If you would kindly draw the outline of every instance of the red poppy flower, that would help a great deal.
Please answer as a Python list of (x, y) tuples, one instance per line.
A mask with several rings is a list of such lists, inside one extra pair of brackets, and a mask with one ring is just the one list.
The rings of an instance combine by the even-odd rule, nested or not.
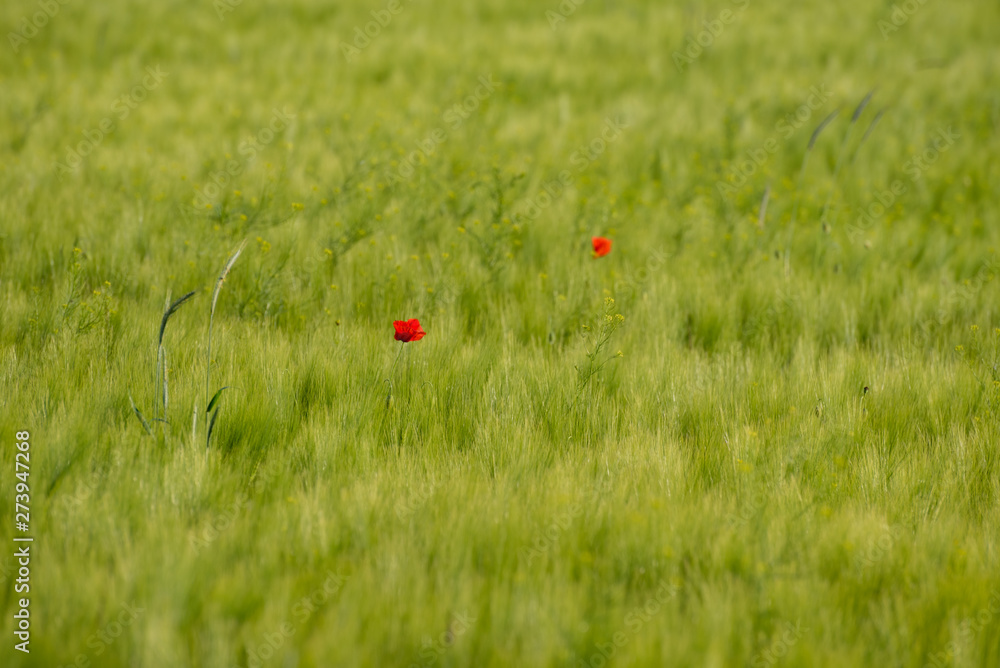
[(426, 333), (422, 329), (418, 319), (411, 319), (407, 321), (394, 321), (395, 335), (396, 340), (404, 342), (417, 341), (424, 337)]
[(602, 257), (606, 255), (610, 252), (612, 243), (609, 239), (602, 237), (594, 236), (596, 237), (592, 237), (593, 251), (593, 257), (596, 258)]

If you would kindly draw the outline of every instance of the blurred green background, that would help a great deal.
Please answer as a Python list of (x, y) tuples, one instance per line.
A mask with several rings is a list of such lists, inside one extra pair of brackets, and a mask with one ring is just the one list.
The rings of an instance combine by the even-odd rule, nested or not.
[[(29, 2), (0, 6), (5, 42), (0, 51), (0, 452), (0, 522), (4, 666), (754, 666), (1000, 666), (1000, 446), (1000, 315), (997, 308), (1000, 91), (1000, 6), (977, 2), (526, 2)], [(31, 654), (15, 651), (15, 439), (30, 431)], [(166, 407), (156, 344), (165, 307), (192, 290), (165, 329)], [(393, 340), (392, 320), (419, 318), (427, 338), (404, 346)], [(245, 242), (219, 293), (207, 350), (213, 290), (227, 260)], [(226, 385), (207, 452), (205, 406)], [(609, 256), (591, 258), (593, 235), (613, 240)]]

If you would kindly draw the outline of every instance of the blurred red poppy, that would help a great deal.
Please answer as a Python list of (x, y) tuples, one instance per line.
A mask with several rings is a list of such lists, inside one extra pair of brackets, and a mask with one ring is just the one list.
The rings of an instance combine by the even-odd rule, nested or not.
[(418, 319), (411, 319), (407, 321), (394, 321), (395, 335), (396, 340), (404, 342), (417, 341), (424, 337), (426, 333), (422, 329)]
[(592, 237), (593, 251), (593, 257), (597, 258), (605, 256), (610, 252), (612, 243), (609, 239), (602, 237), (594, 236), (596, 237)]

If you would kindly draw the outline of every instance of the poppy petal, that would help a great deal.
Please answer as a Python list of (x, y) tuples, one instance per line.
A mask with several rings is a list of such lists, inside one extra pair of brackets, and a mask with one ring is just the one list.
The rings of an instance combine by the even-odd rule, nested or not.
[(594, 236), (596, 237), (592, 237), (593, 252), (594, 258), (606, 256), (610, 252), (612, 243), (609, 239), (602, 237)]
[(418, 319), (411, 319), (406, 321), (394, 321), (395, 336), (395, 340), (405, 342), (416, 341), (426, 335), (421, 327)]

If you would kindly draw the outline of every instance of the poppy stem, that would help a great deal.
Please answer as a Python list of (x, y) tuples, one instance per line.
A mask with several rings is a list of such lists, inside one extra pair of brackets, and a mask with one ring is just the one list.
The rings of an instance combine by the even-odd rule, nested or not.
[(400, 342), (400, 348), (398, 353), (390, 370), (389, 376), (386, 380), (389, 386), (389, 388), (386, 400), (386, 408), (388, 408), (390, 404), (392, 396), (392, 377), (396, 366), (402, 354), (404, 346), (404, 342)]

